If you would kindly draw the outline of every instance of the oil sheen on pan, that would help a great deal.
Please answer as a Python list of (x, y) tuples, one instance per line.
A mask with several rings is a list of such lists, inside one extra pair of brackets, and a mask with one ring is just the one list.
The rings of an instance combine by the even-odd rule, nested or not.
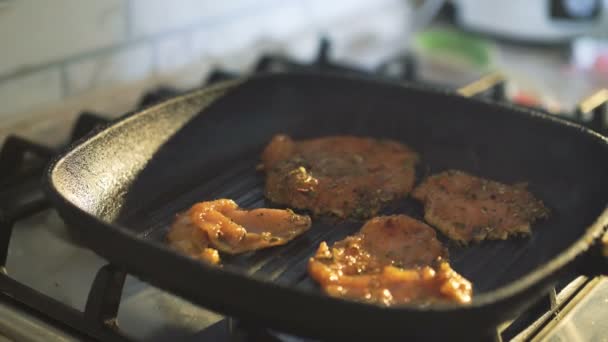
[(447, 261), (447, 251), (437, 239), (434, 229), (423, 223), (405, 215), (393, 215), (376, 217), (368, 221), (359, 232), (340, 241), (329, 247), (326, 242), (321, 243), (315, 255), (309, 260), (308, 269), (310, 275), (328, 295), (340, 298), (385, 306), (403, 305), (407, 304), (421, 306), (431, 305), (435, 303), (450, 303), (467, 304), (471, 302), (473, 291), (471, 283), (452, 269)]
[(526, 235), (531, 233), (531, 224), (536, 220), (547, 217), (549, 212), (542, 202), (534, 197), (526, 188), (526, 183), (509, 185), (473, 176), (461, 171), (450, 170), (429, 177), (413, 191), (412, 196), (424, 204), (425, 214), (425, 220), (453, 240), (463, 243), (473, 241), (506, 239), (514, 235)]
[(300, 141), (296, 141), (285, 135), (276, 135), (262, 153), (262, 167), (266, 174), (265, 196), (273, 202), (300, 209), (307, 209), (315, 215), (332, 215), (342, 218), (356, 218), (361, 219), (373, 217), (387, 203), (406, 196), (413, 188), (415, 177), (415, 166), (418, 161), (418, 154), (407, 146), (390, 140), (348, 136), (332, 136)]
[(242, 210), (233, 200), (223, 199), (213, 201), (197, 203), (184, 213), (177, 214), (176, 218), (167, 235), (167, 242), (178, 251), (211, 264), (220, 264), (220, 257), (218, 251), (229, 254), (237, 254), (285, 244), (309, 229), (311, 225), (311, 220), (309, 216), (296, 214), (290, 210), (270, 209), (262, 208), (250, 210)]

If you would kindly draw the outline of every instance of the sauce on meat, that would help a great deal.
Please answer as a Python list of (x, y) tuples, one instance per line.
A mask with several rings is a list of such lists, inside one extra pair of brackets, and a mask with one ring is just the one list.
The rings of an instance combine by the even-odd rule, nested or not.
[(531, 223), (541, 218), (547, 217), (549, 212), (542, 202), (534, 197), (526, 188), (525, 184), (508, 185), (493, 181), (473, 176), (461, 171), (450, 170), (428, 178), (412, 192), (413, 197), (421, 201), (425, 207), (425, 220), (452, 239), (464, 243), (489, 239), (507, 239), (510, 235), (523, 234), (529, 234)]
[(178, 251), (215, 265), (220, 262), (219, 251), (230, 254), (236, 254), (285, 244), (310, 228), (311, 220), (309, 216), (299, 215), (290, 210), (270, 209), (263, 208), (250, 210), (242, 210), (233, 200), (222, 199), (194, 204), (188, 211), (178, 214), (167, 236), (168, 243)]
[(418, 160), (418, 155), (408, 147), (395, 141), (347, 136), (335, 136), (299, 141), (295, 141), (285, 135), (276, 135), (262, 153), (262, 166), (266, 173), (266, 184), (265, 191), (266, 197), (276, 203), (285, 204), (295, 208), (311, 210), (314, 215), (329, 214), (339, 217), (368, 218), (374, 216), (385, 203), (405, 196), (412, 190), (415, 178), (415, 166)]
[(387, 306), (407, 304), (426, 305), (439, 302), (471, 303), (472, 287), (470, 282), (454, 271), (446, 260), (447, 251), (436, 238), (435, 231), (426, 224), (404, 215), (374, 217), (366, 223), (358, 233), (337, 242), (330, 248), (325, 241), (321, 243), (315, 255), (309, 260), (308, 271), (312, 278), (319, 283), (323, 290), (331, 296)]

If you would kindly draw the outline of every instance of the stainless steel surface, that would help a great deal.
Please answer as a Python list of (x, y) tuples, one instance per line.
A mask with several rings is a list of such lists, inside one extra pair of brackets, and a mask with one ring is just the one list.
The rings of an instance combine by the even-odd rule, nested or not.
[[(97, 270), (107, 262), (87, 249), (75, 245), (68, 235), (65, 226), (54, 210), (48, 210), (17, 223), (11, 238), (7, 267), (8, 274), (15, 279), (28, 285), (35, 289), (79, 310), (83, 310), (90, 287)], [(134, 338), (148, 340), (161, 340), (168, 337), (177, 338), (188, 336), (220, 320), (222, 316), (193, 305), (184, 300), (153, 287), (132, 277), (128, 277), (123, 292), (118, 318), (118, 324), (123, 331)], [(11, 337), (26, 327), (27, 317), (20, 321), (18, 314), (8, 315), (12, 308), (0, 302), (0, 333)], [(18, 326), (14, 322), (22, 322)]]
[[(580, 276), (575, 279), (569, 284), (565, 287), (560, 292), (556, 297), (555, 304), (558, 307), (562, 305), (575, 296), (582, 286), (583, 286), (590, 280), (583, 276)], [(512, 339), (513, 342), (520, 342), (527, 341), (529, 336), (534, 336), (538, 331), (542, 330), (543, 325), (551, 319), (552, 311), (548, 311), (541, 315), (538, 319)]]
[(560, 341), (577, 342), (596, 341), (608, 341), (608, 322), (607, 318), (608, 306), (608, 279), (604, 277), (593, 279), (550, 323), (549, 323), (533, 341), (557, 342)]
[(9, 303), (0, 301), (0, 342), (7, 341), (32, 342), (44, 342), (51, 341), (66, 342), (79, 341), (80, 339), (33, 316)]

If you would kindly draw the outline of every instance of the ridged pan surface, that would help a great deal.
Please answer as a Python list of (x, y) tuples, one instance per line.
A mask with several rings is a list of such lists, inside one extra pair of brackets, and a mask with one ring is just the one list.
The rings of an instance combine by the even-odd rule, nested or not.
[[(119, 261), (132, 271), (154, 283), (226, 313), (256, 318), (269, 325), (298, 332), (308, 325), (307, 334), (338, 336), (351, 333), (374, 335), (374, 329), (400, 336), (397, 326), (387, 330), (384, 325), (409, 319), (414, 321), (402, 324), (403, 336), (420, 336), (437, 318), (460, 317), (445, 323), (448, 334), (461, 333), (477, 325), (492, 325), (530, 304), (555, 278), (555, 272), (537, 273), (538, 280), (526, 289), (503, 291), (506, 285), (513, 284), (539, 270), (579, 240), (604, 211), (608, 186), (608, 160), (605, 140), (581, 128), (550, 119), (540, 114), (428, 90), (378, 82), (326, 76), (285, 75), (260, 77), (176, 100), (128, 118), (86, 141), (58, 160), (51, 169), (50, 190), (68, 207), (61, 212), (74, 225), (72, 229), (102, 255)], [(458, 169), (507, 183), (528, 182), (530, 190), (551, 209), (550, 218), (534, 225), (531, 237), (458, 246), (439, 236), (448, 245), (453, 268), (473, 282), (477, 299), (470, 309), (428, 310), (404, 309), (388, 310), (324, 298), (306, 273), (306, 263), (321, 241), (333, 242), (358, 230), (363, 222), (314, 219), (311, 230), (287, 245), (237, 256), (222, 256), (224, 267), (220, 270), (211, 270), (161, 248), (174, 215), (198, 201), (229, 197), (246, 209), (273, 205), (264, 198), (264, 175), (255, 169), (264, 146), (276, 133), (286, 133), (297, 139), (343, 134), (395, 139), (413, 147), (422, 157), (417, 172), (417, 183), (429, 174), (448, 169)], [(181, 285), (176, 279), (209, 280), (215, 275), (233, 271), (275, 288), (263, 293), (272, 304), (247, 309), (241, 306), (260, 304), (259, 299), (245, 299), (225, 293), (215, 293), (222, 301), (209, 298), (204, 283)], [(384, 209), (384, 213), (404, 213), (422, 219), (422, 206), (408, 197)], [(284, 299), (302, 307), (310, 323), (297, 322), (301, 315), (266, 311), (280, 309)], [(99, 238), (118, 238), (126, 229), (131, 234), (125, 248), (133, 247), (132, 255), (107, 241), (100, 243)], [(147, 263), (164, 263), (168, 259), (167, 270), (146, 269)], [(366, 320), (358, 310), (379, 317), (366, 321), (374, 326), (356, 326)], [(336, 312), (335, 324), (317, 322)], [(156, 260), (141, 260), (136, 250), (144, 252)], [(333, 327), (350, 327), (350, 331), (328, 331)], [(200, 273), (189, 278), (187, 269)], [(311, 304), (320, 299), (318, 311)], [(194, 293), (195, 285), (199, 286), (201, 294)], [(234, 299), (248, 303), (231, 303)], [(84, 228), (81, 223), (95, 224)]]

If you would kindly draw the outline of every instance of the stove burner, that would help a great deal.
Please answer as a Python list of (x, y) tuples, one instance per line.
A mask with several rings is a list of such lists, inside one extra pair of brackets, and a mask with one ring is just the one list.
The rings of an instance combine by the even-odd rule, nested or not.
[[(33, 215), (51, 207), (41, 189), (40, 178), (46, 164), (56, 153), (55, 149), (15, 136), (9, 136), (0, 150), (0, 299), (13, 304), (45, 320), (81, 336), (108, 341), (125, 341), (130, 340), (118, 327), (117, 316), (126, 276), (126, 272), (120, 266), (108, 264), (98, 270), (89, 292), (84, 311), (77, 310), (37, 291), (11, 278), (5, 269), (12, 228), (17, 221)], [(330, 41), (322, 39), (316, 60), (308, 64), (299, 63), (282, 56), (268, 55), (261, 57), (253, 72), (329, 72), (406, 81), (416, 81), (416, 62), (411, 56), (400, 56), (383, 64), (374, 72), (362, 71), (350, 66), (335, 63), (329, 59)], [(488, 340), (510, 339), (517, 335), (530, 338), (588, 282), (580, 281), (567, 293), (556, 296), (556, 289), (503, 329), (498, 329)], [(282, 340), (286, 335), (236, 320), (227, 318), (196, 334), (193, 338), (199, 339), (264, 340)], [(608, 101), (608, 90), (603, 90), (581, 102), (574, 119), (597, 131), (605, 133), (607, 129), (604, 118)], [(504, 77), (498, 74), (491, 74), (457, 90), (463, 96), (486, 96), (495, 101), (506, 101)], [(72, 130), (70, 142), (76, 141), (88, 133), (108, 123), (102, 114), (85, 111), (81, 113)], [(165, 86), (161, 86), (145, 94), (138, 104), (139, 109), (178, 95), (185, 91)], [(237, 77), (238, 73), (217, 69), (210, 73), (203, 83), (208, 84)], [(540, 317), (548, 317), (538, 325), (530, 325)], [(582, 121), (586, 114), (591, 114), (591, 121)], [(560, 284), (557, 289), (561, 290), (565, 284)]]

